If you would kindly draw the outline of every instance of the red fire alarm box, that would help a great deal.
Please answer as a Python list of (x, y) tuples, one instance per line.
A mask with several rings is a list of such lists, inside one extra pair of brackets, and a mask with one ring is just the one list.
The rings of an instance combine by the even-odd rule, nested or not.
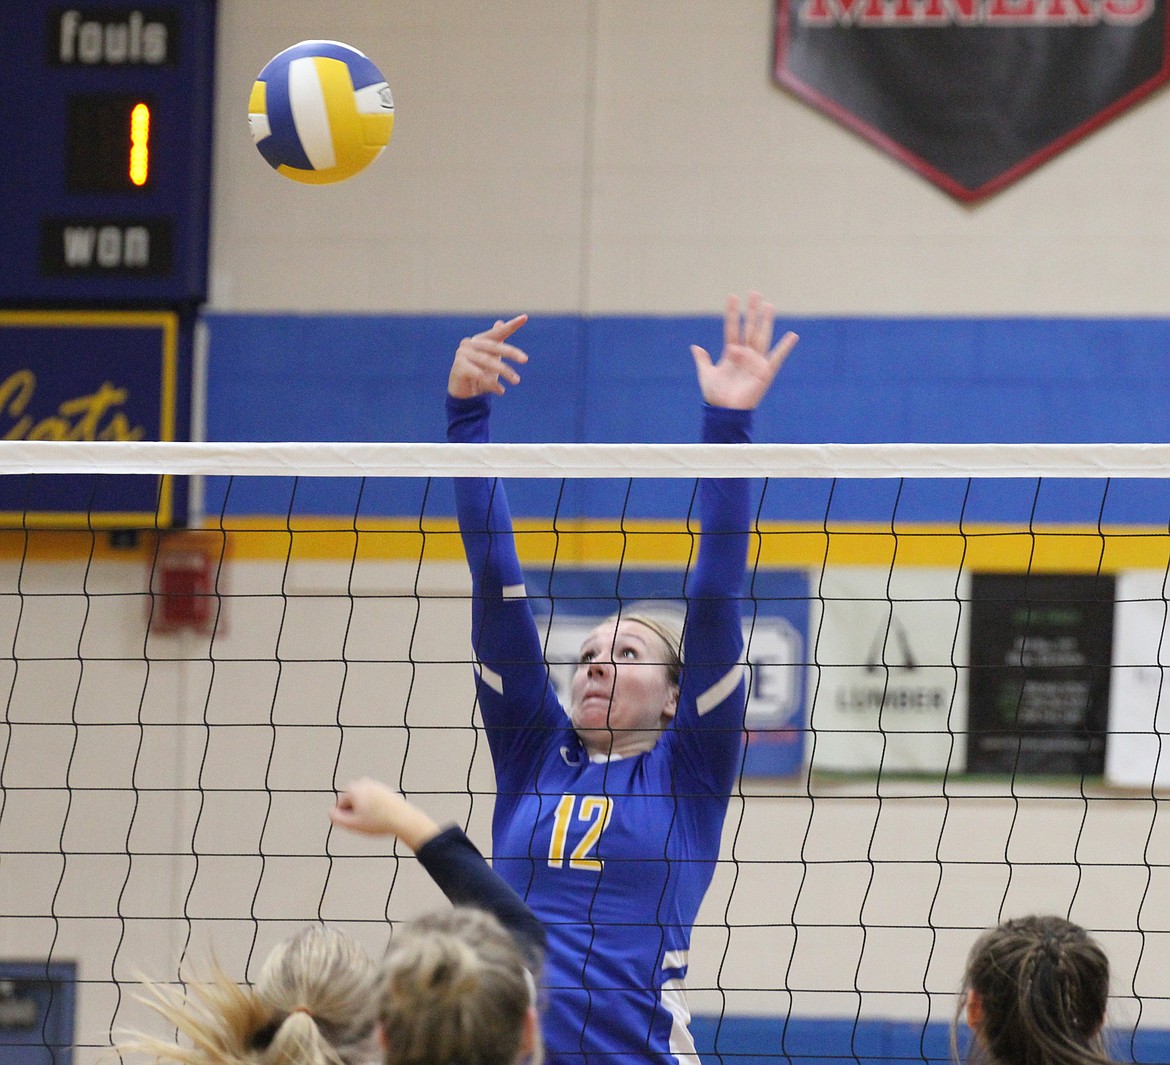
[(223, 630), (221, 575), (226, 545), (222, 535), (189, 531), (162, 534), (151, 563), (149, 608), (151, 630), (158, 633), (187, 631), (208, 634)]

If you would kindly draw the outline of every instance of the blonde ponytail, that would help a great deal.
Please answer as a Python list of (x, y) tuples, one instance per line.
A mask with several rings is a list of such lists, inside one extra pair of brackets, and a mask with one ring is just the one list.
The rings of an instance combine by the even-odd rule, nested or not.
[(215, 965), (207, 982), (194, 984), (189, 991), (145, 981), (144, 990), (137, 998), (175, 1028), (179, 1036), (191, 1045), (171, 1042), (141, 1033), (132, 1033), (118, 1048), (121, 1052), (146, 1054), (161, 1062), (179, 1065), (253, 1065), (259, 1060), (251, 1051), (253, 1036), (271, 1023), (271, 1013), (250, 988), (240, 986)]
[(298, 1009), (283, 1018), (272, 1033), (271, 1040), (261, 1052), (260, 1061), (265, 1065), (350, 1065), (327, 1040), (320, 1026), (308, 1011)]
[(320, 925), (312, 925), (278, 945), (267, 958), (255, 983), (256, 992), (282, 1022), (272, 1036), (272, 1051), (282, 1057), (263, 1059), (283, 1065), (324, 1062), (334, 1065), (360, 1065), (376, 1057), (376, 1040), (373, 1034), (377, 1018), (378, 968), (356, 940), (342, 932)]
[(175, 1065), (364, 1065), (377, 1059), (376, 1019), (378, 968), (355, 940), (343, 933), (315, 924), (277, 945), (266, 960), (254, 987), (240, 986), (215, 965), (210, 978), (186, 991), (147, 982), (141, 1000), (177, 1030), (182, 1043), (171, 1042), (136, 1032), (118, 1048), (122, 1051), (148, 1054), (160, 1062)]

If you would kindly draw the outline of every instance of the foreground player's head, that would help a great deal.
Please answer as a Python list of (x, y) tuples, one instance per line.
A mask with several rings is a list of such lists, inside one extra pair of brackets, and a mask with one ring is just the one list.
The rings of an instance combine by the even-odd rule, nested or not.
[(960, 1007), (974, 1035), (969, 1060), (993, 1062), (997, 1065), (1100, 1065), (1109, 1061), (1103, 1038), (1109, 989), (1109, 962), (1104, 952), (1082, 927), (1058, 916), (1031, 916), (1005, 922), (983, 934), (973, 947), (968, 958)]
[(265, 1003), (277, 1011), (277, 1025), (273, 1037), (274, 1042), (288, 1038), (302, 1042), (311, 1050), (308, 1058), (300, 1058), (284, 1053), (273, 1060), (339, 1060), (345, 1064), (368, 1061), (375, 1051), (376, 999), (379, 969), (359, 943), (348, 934), (320, 925), (312, 925), (279, 944), (268, 956), (256, 982), (256, 990)]
[(671, 617), (635, 610), (607, 619), (590, 632), (583, 642), (572, 684), (570, 718), (585, 748), (590, 754), (631, 755), (650, 749), (673, 718), (677, 708), (681, 670), (681, 627)]
[(384, 963), (380, 1013), (384, 1065), (513, 1065), (526, 1059), (541, 1059), (533, 979), (513, 938), (492, 915), (476, 909), (459, 907), (417, 919), (395, 931)]
[(377, 1058), (376, 1040), (378, 969), (356, 940), (342, 932), (314, 924), (277, 945), (266, 960), (253, 988), (241, 986), (216, 967), (210, 980), (195, 984), (189, 992), (148, 984), (145, 1002), (177, 1031), (190, 1046), (140, 1035), (123, 1049), (151, 1054), (157, 1061), (191, 1065), (363, 1065)]

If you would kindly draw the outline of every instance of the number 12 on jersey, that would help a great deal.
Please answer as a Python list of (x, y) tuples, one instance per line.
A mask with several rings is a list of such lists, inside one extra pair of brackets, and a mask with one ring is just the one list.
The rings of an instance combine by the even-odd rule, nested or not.
[(565, 864), (565, 853), (570, 824), (576, 811), (577, 820), (590, 823), (568, 859), (568, 868), (573, 869), (588, 870), (600, 872), (603, 866), (603, 861), (590, 855), (610, 821), (612, 813), (612, 799), (604, 796), (580, 796), (565, 794), (559, 801), (556, 809), (547, 865), (554, 868), (563, 868)]

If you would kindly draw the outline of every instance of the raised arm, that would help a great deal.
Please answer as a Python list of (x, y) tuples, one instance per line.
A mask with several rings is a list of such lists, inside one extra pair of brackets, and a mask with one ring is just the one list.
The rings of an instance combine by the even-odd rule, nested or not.
[[(508, 341), (527, 320), (526, 314), (507, 321), (498, 321), (488, 330), (463, 340), (457, 348), (449, 376), (447, 397), (448, 439), (453, 442), (486, 444), (490, 439), (491, 396), (505, 393), (501, 378), (516, 386), (521, 379), (513, 364), (527, 363), (528, 355)], [(523, 575), (515, 549), (511, 518), (501, 481), (492, 479), (466, 478), (454, 481), (460, 528), (477, 598), (515, 599), (517, 589), (523, 589)], [(472, 636), (479, 648), (478, 632)]]
[[(501, 792), (523, 791), (540, 747), (566, 720), (549, 683), (541, 641), (526, 598), (523, 573), (516, 551), (511, 517), (502, 481), (497, 479), (467, 478), (454, 481), (459, 526), (473, 582), (472, 639), (477, 661), (477, 690)], [(448, 437), (452, 442), (485, 443), (490, 440), (489, 421), (492, 397), (505, 392), (504, 382), (514, 386), (521, 380), (514, 365), (527, 363), (528, 356), (509, 341), (528, 318), (522, 314), (462, 341), (457, 350), (449, 377), (447, 401)]]
[[(740, 601), (742, 595), (751, 520), (746, 479), (703, 479), (700, 488), (701, 537), (697, 560), (687, 582), (688, 613), (685, 636), (683, 681), (673, 739), (683, 767), (688, 768), (696, 782), (717, 792), (727, 792), (733, 785), (739, 754), (746, 694)], [(775, 308), (752, 292), (743, 310), (737, 296), (729, 297), (725, 309), (723, 354), (716, 363), (702, 347), (691, 347), (705, 404), (701, 440), (709, 444), (751, 442), (752, 411), (760, 403), (798, 338), (789, 331), (773, 346)]]
[(442, 829), (429, 815), (383, 783), (365, 777), (353, 782), (341, 793), (330, 815), (335, 826), (367, 835), (396, 837), (414, 852), (436, 884), (452, 904), (473, 906), (490, 912), (511, 932), (524, 953), (533, 972), (539, 972), (545, 951), (546, 935), (543, 926), (526, 904), (491, 868), (470, 839), (455, 825)]
[[(775, 308), (752, 291), (743, 310), (738, 296), (728, 296), (724, 318), (724, 350), (716, 363), (705, 349), (693, 344), (691, 348), (705, 405), (702, 432), (703, 443), (745, 443), (751, 440), (752, 411), (759, 405), (799, 337), (789, 330), (773, 347)], [(700, 597), (739, 596), (748, 542), (747, 482), (741, 479), (707, 479), (701, 483), (701, 538), (699, 563), (688, 584), (688, 595)]]

